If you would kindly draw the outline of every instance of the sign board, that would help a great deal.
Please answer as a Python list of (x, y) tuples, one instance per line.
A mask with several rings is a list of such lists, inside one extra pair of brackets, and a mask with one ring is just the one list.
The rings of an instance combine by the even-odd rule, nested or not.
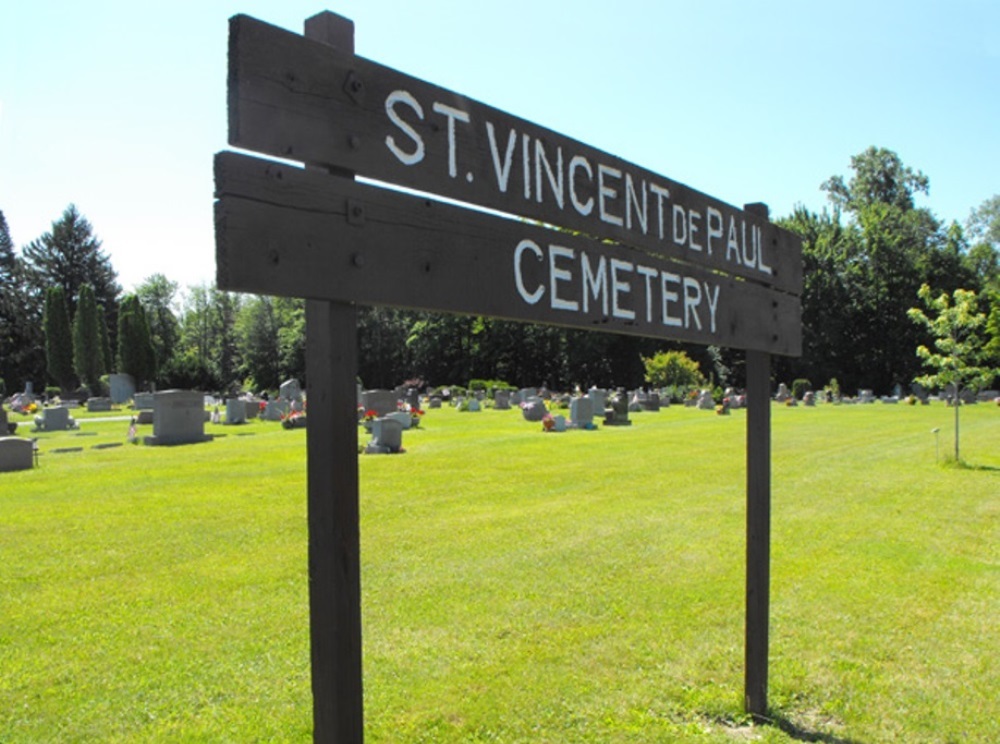
[[(216, 155), (216, 233), (219, 289), (307, 298), (306, 348), (309, 405), (308, 482), (310, 629), (315, 741), (361, 742), (363, 738), (356, 398), (356, 303), (479, 315), (747, 349), (747, 535), (745, 708), (754, 715), (766, 714), (770, 515), (770, 354), (800, 355), (801, 244), (797, 237), (769, 223), (763, 204), (741, 210), (653, 172), (529, 122), (353, 54), (353, 23), (327, 12), (308, 19), (304, 37), (241, 15), (230, 20), (228, 101), (230, 145), (283, 159), (279, 162), (229, 152)], [(408, 191), (354, 182), (354, 174), (403, 188)]]
[[(329, 246), (377, 232), (386, 255), (357, 258), (399, 268), (421, 262), (411, 252), (423, 250), (425, 272), (408, 271), (404, 282), (384, 273), (380, 293), (375, 271), (357, 265), (346, 277), (334, 259), (326, 268), (327, 289), (302, 296), (487, 315), (661, 337), (795, 356), (800, 353), (801, 242), (759, 215), (739, 209), (621, 159), (475, 101), (362, 58), (244, 16), (236, 16), (230, 29), (229, 126), (232, 145), (283, 158), (344, 169), (356, 174), (562, 228), (562, 235), (502, 219), (432, 204), (373, 188), (360, 191), (341, 185), (339, 194), (285, 169), (279, 178), (241, 180), (253, 167), (221, 162), (218, 183), (220, 287), (249, 289), (227, 270), (238, 267), (276, 279), (276, 270), (240, 253), (245, 245), (225, 232), (238, 224), (239, 199), (255, 200), (267, 190), (283, 213), (282, 228), (302, 218), (326, 233)], [(454, 248), (467, 225), (477, 237), (477, 246), (466, 251), (481, 273), (462, 268), (462, 280), (507, 278), (506, 294), (493, 296), (484, 308), (454, 306), (439, 289), (460, 256), (443, 249), (430, 258), (436, 240), (450, 232)], [(434, 237), (402, 221), (375, 220), (374, 215), (422, 212), (421, 225), (439, 224)], [(372, 218), (344, 222), (345, 201)], [(337, 293), (335, 275), (354, 291), (349, 296)], [(312, 196), (309, 208), (296, 202), (300, 190)], [(309, 219), (326, 210), (330, 220)], [(397, 290), (421, 300), (391, 296)]]

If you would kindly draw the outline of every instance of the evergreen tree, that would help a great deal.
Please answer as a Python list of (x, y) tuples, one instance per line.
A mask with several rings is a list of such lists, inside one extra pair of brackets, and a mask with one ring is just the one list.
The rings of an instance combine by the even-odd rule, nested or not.
[(117, 276), (107, 255), (101, 250), (101, 241), (94, 235), (91, 225), (71, 203), (66, 209), (59, 220), (52, 223), (52, 229), (25, 247), (23, 253), (30, 280), (44, 291), (51, 286), (60, 285), (63, 289), (71, 314), (75, 307), (80, 288), (85, 282), (93, 285), (98, 303), (110, 309), (121, 290), (117, 282)]
[(92, 395), (101, 395), (100, 376), (105, 372), (99, 323), (98, 310), (93, 287), (86, 283), (81, 286), (75, 315), (73, 319), (73, 351), (74, 369), (80, 381), (88, 387)]
[(155, 354), (150, 337), (149, 326), (142, 306), (136, 295), (128, 295), (123, 299), (119, 309), (118, 344), (118, 371), (131, 375), (136, 382), (137, 387), (154, 380), (156, 375)]
[(105, 373), (113, 372), (115, 365), (115, 359), (112, 354), (111, 349), (107, 317), (105, 309), (103, 305), (97, 305), (97, 311), (99, 332), (101, 355), (101, 365)]
[(42, 327), (43, 296), (26, 282), (23, 263), (16, 253), (4, 214), (0, 210), (0, 378), (4, 378), (8, 392), (23, 389), (24, 382), (31, 380), (42, 381), (46, 373), (46, 363)]
[(55, 285), (46, 290), (43, 321), (47, 367), (50, 378), (64, 391), (70, 391), (73, 387), (73, 343), (65, 292), (61, 285)]

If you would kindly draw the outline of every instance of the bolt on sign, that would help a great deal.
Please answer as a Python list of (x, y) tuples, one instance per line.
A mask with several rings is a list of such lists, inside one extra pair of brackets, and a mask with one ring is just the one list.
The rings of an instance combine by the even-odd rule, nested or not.
[[(326, 12), (307, 20), (305, 37), (242, 15), (230, 19), (228, 99), (229, 144), (281, 160), (222, 151), (215, 158), (217, 275), (219, 289), (307, 298), (318, 308), (366, 304), (486, 316), (745, 349), (759, 400), (768, 398), (769, 354), (796, 356), (801, 353), (801, 241), (769, 222), (763, 204), (737, 208), (632, 163), (469, 98), (354, 55), (352, 22)], [(360, 626), (356, 620), (316, 617), (319, 612), (334, 612), (311, 589), (315, 739), (346, 731), (339, 740), (361, 741)], [(759, 401), (748, 419), (748, 509), (747, 664), (759, 669), (752, 681), (748, 670), (748, 711), (763, 714), (766, 709), (766, 617), (769, 498), (769, 417)], [(344, 390), (329, 391), (310, 373), (310, 510), (324, 499), (313, 487), (313, 438), (328, 435), (321, 421), (314, 430), (314, 402), (331, 396), (353, 411), (354, 369), (339, 371)], [(310, 583), (327, 553), (341, 552), (329, 565), (357, 563), (356, 547), (326, 545), (310, 520)], [(339, 658), (317, 656), (317, 650), (339, 645), (354, 655), (355, 679), (332, 670)], [(316, 638), (330, 624), (357, 638)], [(321, 714), (321, 694), (348, 701)], [(356, 477), (344, 480), (350, 493), (336, 497), (357, 500)], [(355, 182), (353, 174), (385, 185)], [(325, 362), (315, 368), (336, 372)]]

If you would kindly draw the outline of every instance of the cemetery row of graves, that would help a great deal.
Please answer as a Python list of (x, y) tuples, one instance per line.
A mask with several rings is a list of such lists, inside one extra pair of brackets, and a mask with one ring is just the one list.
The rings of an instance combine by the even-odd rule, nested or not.
[[(81, 421), (94, 417), (119, 417), (128, 424), (121, 441), (101, 443), (100, 448), (138, 442), (149, 446), (191, 444), (211, 441), (212, 435), (205, 432), (205, 424), (241, 425), (258, 418), (290, 429), (307, 427), (307, 395), (297, 379), (286, 380), (274, 396), (242, 395), (219, 399), (198, 391), (180, 390), (138, 393), (128, 375), (114, 375), (111, 382), (111, 396), (89, 398), (85, 402), (46, 400), (28, 391), (9, 397), (0, 411), (0, 471), (28, 469), (38, 464), (39, 444), (36, 432), (59, 432), (79, 429)], [(537, 423), (539, 432), (554, 433), (632, 425), (632, 414), (658, 411), (678, 402), (677, 390), (611, 390), (596, 388), (565, 393), (539, 388), (508, 389), (418, 388), (403, 386), (390, 390), (363, 390), (360, 382), (357, 387), (358, 421), (364, 432), (359, 450), (367, 454), (392, 454), (404, 452), (403, 440), (405, 431), (419, 427), (425, 414), (446, 405), (464, 413), (517, 410), (525, 422)], [(828, 390), (791, 392), (785, 383), (780, 383), (772, 401), (787, 406), (874, 404), (930, 404), (953, 405), (953, 391), (946, 390), (932, 397), (917, 384), (906, 397), (898, 389), (893, 396), (876, 397), (871, 390), (860, 390), (856, 397), (841, 397)], [(730, 387), (721, 393), (696, 388), (679, 397), (680, 405), (721, 415), (746, 407), (746, 394)], [(959, 404), (1000, 403), (1000, 391), (961, 391)], [(59, 451), (77, 451), (84, 447), (72, 447)]]

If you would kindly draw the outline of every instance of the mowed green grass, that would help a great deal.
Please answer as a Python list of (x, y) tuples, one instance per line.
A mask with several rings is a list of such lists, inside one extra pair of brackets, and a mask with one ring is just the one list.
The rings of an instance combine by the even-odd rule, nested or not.
[[(773, 474), (770, 702), (775, 726), (751, 726), (742, 712), (745, 495), (745, 412), (726, 417), (680, 407), (633, 415), (633, 427), (545, 434), (514, 411), (428, 411), (422, 429), (404, 434), (405, 455), (360, 457), (366, 741), (374, 742), (662, 742), (666, 741), (991, 742), (1000, 737), (1000, 408), (980, 404), (961, 410), (966, 469), (936, 463), (934, 427), (941, 427), (941, 457), (950, 449), (952, 412), (942, 406), (773, 407)], [(257, 421), (241, 427), (207, 426), (218, 439), (195, 446), (92, 448), (95, 443), (123, 441), (128, 423), (84, 421), (79, 432), (40, 434), (40, 468), (0, 475), (0, 742), (309, 741), (311, 736), (304, 433)]]

